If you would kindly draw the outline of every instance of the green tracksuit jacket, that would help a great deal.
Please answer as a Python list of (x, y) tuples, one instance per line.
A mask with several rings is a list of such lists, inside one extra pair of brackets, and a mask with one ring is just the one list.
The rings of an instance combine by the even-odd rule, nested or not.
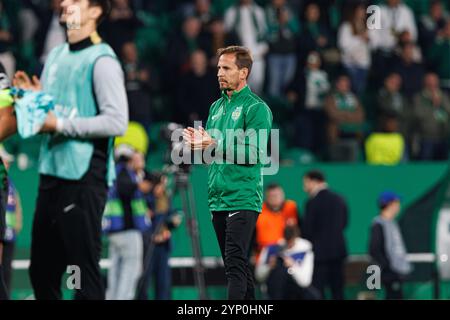
[(206, 126), (207, 131), (217, 142), (214, 161), (209, 165), (208, 180), (208, 203), (211, 211), (251, 210), (261, 212), (263, 199), (263, 183), (262, 168), (264, 160), (267, 155), (267, 143), (272, 125), (272, 113), (266, 103), (251, 91), (250, 87), (246, 86), (239, 91), (234, 91), (230, 99), (226, 93), (222, 93), (222, 97), (213, 103), (210, 110)]

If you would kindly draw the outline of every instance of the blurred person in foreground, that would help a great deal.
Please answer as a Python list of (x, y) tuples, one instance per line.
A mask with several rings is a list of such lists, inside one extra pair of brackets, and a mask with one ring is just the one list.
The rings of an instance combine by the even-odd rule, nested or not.
[[(43, 134), (39, 163), (40, 182), (33, 224), (29, 273), (35, 296), (39, 300), (57, 300), (62, 298), (61, 282), (68, 265), (78, 265), (80, 272), (80, 287), (74, 290), (76, 299), (103, 300), (105, 294), (99, 262), (101, 255), (101, 222), (109, 188), (115, 177), (113, 153), (113, 139), (125, 133), (128, 121), (128, 107), (123, 72), (119, 62), (111, 47), (102, 41), (97, 32), (98, 25), (108, 16), (110, 5), (109, 0), (63, 0), (61, 4), (62, 10), (60, 22), (67, 25), (67, 42), (53, 49), (48, 56), (40, 82), (35, 75), (31, 80), (25, 72), (17, 72), (14, 79), (14, 85), (25, 91), (24, 97), (15, 103), (16, 110), (34, 110), (40, 103), (38, 97), (44, 95), (53, 101), (54, 110), (46, 112), (39, 131)], [(19, 129), (36, 119), (31, 117), (32, 112), (20, 112), (28, 116), (27, 121), (19, 122)]]

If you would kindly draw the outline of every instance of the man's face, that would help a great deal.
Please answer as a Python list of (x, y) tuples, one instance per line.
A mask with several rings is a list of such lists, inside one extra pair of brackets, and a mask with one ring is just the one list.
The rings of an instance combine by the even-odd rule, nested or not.
[(130, 43), (125, 43), (122, 49), (122, 51), (124, 59), (125, 60), (128, 62), (137, 62), (138, 58), (138, 55), (136, 45), (132, 42), (128, 42)]
[(444, 35), (446, 38), (450, 38), (450, 19), (446, 24), (445, 28), (444, 29)]
[(313, 180), (310, 179), (306, 177), (304, 178), (303, 179), (303, 189), (307, 194), (311, 194), (311, 191), (312, 193), (314, 183)]
[(220, 56), (218, 63), (218, 70), (217, 75), (219, 83), (220, 89), (228, 91), (237, 89), (241, 81), (245, 80), (245, 73), (244, 69), (239, 69), (235, 62), (236, 58), (234, 54), (224, 54)]
[(194, 73), (199, 76), (203, 75), (206, 72), (208, 63), (206, 55), (201, 51), (195, 51), (191, 56), (191, 66)]
[(312, 22), (316, 22), (319, 20), (320, 16), (320, 11), (319, 6), (313, 3), (309, 5), (308, 5), (307, 9), (306, 14), (307, 21)]
[(342, 77), (340, 78), (339, 78), (337, 83), (336, 86), (337, 90), (342, 93), (344, 93), (349, 92), (351, 87), (350, 80), (346, 77)]
[(183, 30), (185, 34), (188, 38), (196, 38), (199, 34), (201, 30), (201, 24), (200, 20), (194, 17), (191, 17), (186, 19), (183, 25)]
[(430, 7), (430, 14), (433, 19), (437, 20), (441, 18), (443, 14), (443, 10), (442, 5), (440, 2), (437, 2), (433, 4), (434, 5)]
[(387, 218), (392, 220), (393, 219), (397, 216), (400, 211), (401, 207), (400, 202), (399, 200), (396, 200), (389, 203), (387, 213)]
[(135, 152), (131, 158), (133, 169), (137, 171), (142, 170), (145, 168), (145, 159), (143, 154), (139, 152)]
[(389, 91), (394, 92), (399, 91), (401, 87), (401, 79), (399, 75), (398, 74), (394, 74), (390, 76), (386, 80), (386, 87)]
[(75, 24), (80, 26), (80, 27), (85, 25), (90, 21), (94, 21), (94, 24), (101, 15), (101, 7), (97, 6), (91, 6), (89, 0), (62, 0), (61, 5), (61, 13), (60, 22), (65, 24), (66, 23), (73, 25)]
[(426, 89), (430, 90), (434, 90), (439, 88), (439, 79), (437, 75), (432, 73), (428, 74), (427, 74), (424, 81), (425, 87)]
[(276, 188), (274, 189), (268, 190), (266, 193), (266, 202), (271, 208), (278, 209), (281, 207), (285, 199), (284, 193), (282, 189), (280, 188)]

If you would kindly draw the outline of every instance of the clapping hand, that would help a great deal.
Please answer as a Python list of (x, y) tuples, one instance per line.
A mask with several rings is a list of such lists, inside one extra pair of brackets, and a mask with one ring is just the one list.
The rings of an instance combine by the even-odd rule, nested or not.
[(204, 128), (200, 127), (197, 129), (190, 127), (189, 127), (183, 130), (183, 139), (188, 146), (193, 150), (203, 150), (215, 143), (215, 141), (207, 132)]

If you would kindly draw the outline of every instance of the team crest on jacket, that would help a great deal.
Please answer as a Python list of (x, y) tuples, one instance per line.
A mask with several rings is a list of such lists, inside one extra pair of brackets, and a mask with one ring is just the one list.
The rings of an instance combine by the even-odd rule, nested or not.
[(240, 116), (242, 111), (242, 106), (238, 107), (234, 110), (236, 111), (233, 111), (232, 115), (232, 119), (236, 121)]

